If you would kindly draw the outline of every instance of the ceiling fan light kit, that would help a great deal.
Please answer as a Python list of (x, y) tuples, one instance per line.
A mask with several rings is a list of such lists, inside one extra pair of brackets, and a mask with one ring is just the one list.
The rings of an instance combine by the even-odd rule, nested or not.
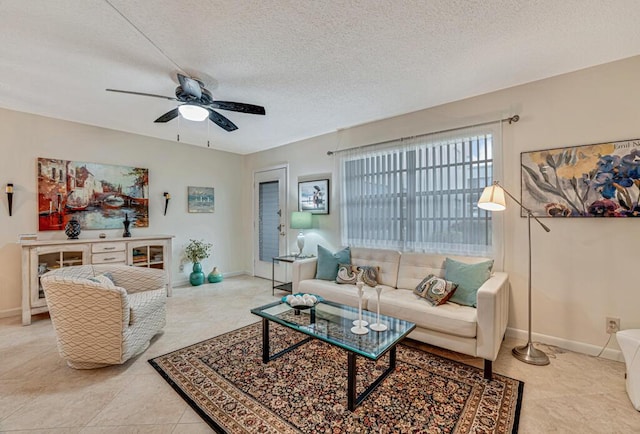
[(178, 107), (178, 111), (183, 118), (190, 121), (202, 121), (206, 120), (209, 116), (209, 111), (201, 106), (190, 104), (185, 104)]
[(193, 121), (203, 121), (207, 118), (225, 130), (230, 132), (236, 130), (237, 126), (227, 118), (215, 110), (222, 110), (233, 111), (247, 114), (264, 115), (266, 114), (264, 107), (250, 104), (228, 101), (220, 101), (214, 100), (211, 94), (205, 87), (203, 81), (180, 74), (176, 74), (180, 84), (176, 89), (175, 93), (176, 97), (172, 97), (147, 93), (113, 89), (106, 89), (107, 91), (121, 93), (164, 99), (184, 103), (157, 118), (154, 122), (159, 123), (165, 123), (174, 119), (180, 115), (185, 119)]

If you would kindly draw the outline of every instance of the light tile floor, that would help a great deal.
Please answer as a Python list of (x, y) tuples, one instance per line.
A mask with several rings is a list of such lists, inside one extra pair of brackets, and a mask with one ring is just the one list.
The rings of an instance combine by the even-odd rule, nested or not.
[[(248, 309), (270, 302), (284, 294), (271, 295), (270, 281), (248, 277), (235, 277), (219, 283), (193, 287), (175, 288), (173, 297), (168, 299), (168, 322), (162, 334), (154, 338), (150, 347), (145, 353), (121, 366), (85, 371), (69, 369), (58, 355), (51, 323), (46, 315), (35, 317), (32, 325), (23, 328), (18, 317), (0, 319), (0, 432), (23, 433), (201, 433), (210, 432), (209, 428), (148, 363), (148, 359), (257, 321)], [(540, 345), (551, 357), (551, 364), (543, 368), (516, 361), (509, 352), (513, 346), (521, 343), (506, 339), (493, 371), (525, 381), (519, 433), (640, 433), (640, 413), (634, 410), (625, 392), (624, 364)], [(482, 360), (442, 350), (443, 355), (482, 367)]]

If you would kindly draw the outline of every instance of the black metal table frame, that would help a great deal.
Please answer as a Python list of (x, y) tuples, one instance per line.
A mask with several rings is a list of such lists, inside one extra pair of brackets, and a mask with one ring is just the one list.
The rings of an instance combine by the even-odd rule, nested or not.
[[(362, 403), (367, 397), (396, 367), (396, 346), (399, 341), (394, 344), (386, 351), (379, 356), (377, 360), (389, 351), (389, 367), (374, 381), (369, 386), (363, 393), (357, 396), (356, 385), (357, 368), (356, 359), (357, 353), (350, 350), (345, 349), (348, 354), (347, 366), (348, 370), (347, 377), (347, 406), (350, 411), (354, 411), (356, 407)], [(310, 336), (295, 344), (270, 356), (269, 333), (269, 319), (262, 317), (262, 360), (265, 364), (299, 347), (315, 338)], [(311, 323), (315, 323), (315, 310), (313, 307), (310, 312), (311, 316)]]

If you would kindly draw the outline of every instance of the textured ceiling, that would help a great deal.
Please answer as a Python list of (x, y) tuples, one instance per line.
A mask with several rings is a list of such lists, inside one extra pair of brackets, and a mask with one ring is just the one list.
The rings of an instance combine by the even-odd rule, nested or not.
[[(0, 107), (171, 140), (179, 134), (182, 142), (223, 150), (246, 154), (370, 121), (381, 119), (599, 64), (640, 54), (640, 3), (636, 0), (488, 0), (482, 1), (460, 0), (401, 1), (219, 0), (0, 0)], [(209, 122), (196, 123), (177, 119), (162, 125), (152, 121), (177, 105), (173, 101), (105, 92), (111, 88), (173, 96), (179, 69), (204, 80), (216, 99), (244, 102), (266, 106), (266, 117), (220, 111), (240, 127), (230, 134)]]

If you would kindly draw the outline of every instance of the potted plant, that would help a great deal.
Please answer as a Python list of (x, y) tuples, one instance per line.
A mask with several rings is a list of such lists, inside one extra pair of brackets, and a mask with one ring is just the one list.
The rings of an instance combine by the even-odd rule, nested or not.
[(190, 239), (189, 243), (185, 249), (185, 257), (193, 263), (193, 270), (190, 276), (190, 281), (191, 285), (196, 286), (200, 285), (204, 283), (205, 278), (200, 261), (210, 256), (210, 251), (212, 244), (199, 240)]

